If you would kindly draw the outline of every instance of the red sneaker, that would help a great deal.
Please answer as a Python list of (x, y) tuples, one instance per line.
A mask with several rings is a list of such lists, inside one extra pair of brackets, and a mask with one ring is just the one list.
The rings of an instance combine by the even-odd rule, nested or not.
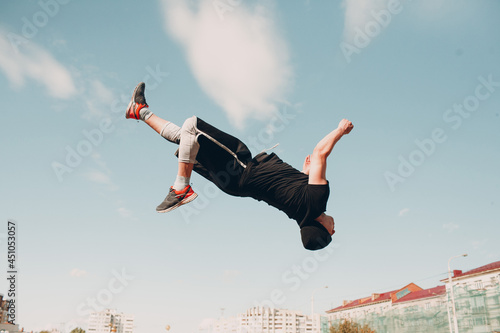
[(126, 115), (125, 115), (127, 119), (136, 119), (141, 120), (139, 112), (142, 108), (148, 107), (145, 97), (144, 93), (145, 87), (145, 83), (141, 81), (136, 87), (133, 93), (132, 99), (131, 100), (126, 111)]
[(191, 186), (187, 185), (183, 190), (179, 191), (174, 190), (172, 186), (167, 196), (161, 204), (157, 206), (156, 211), (160, 213), (165, 213), (170, 211), (182, 205), (190, 202), (196, 198), (197, 194), (193, 191)]

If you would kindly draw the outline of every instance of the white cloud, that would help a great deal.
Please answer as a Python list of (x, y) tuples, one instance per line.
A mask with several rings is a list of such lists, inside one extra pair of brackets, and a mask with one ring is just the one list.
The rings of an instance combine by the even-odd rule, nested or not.
[(122, 217), (127, 218), (131, 218), (132, 216), (132, 212), (128, 209), (124, 207), (119, 207), (117, 210), (117, 211)]
[(88, 273), (84, 270), (81, 270), (77, 268), (74, 268), (72, 271), (71, 269), (70, 276), (75, 277), (81, 277), (87, 274)]
[(97, 169), (93, 169), (83, 175), (90, 181), (99, 184), (104, 185), (108, 185), (109, 190), (114, 191), (118, 189), (118, 186), (115, 185), (111, 179), (112, 174), (107, 165), (99, 153), (95, 152), (91, 155), (93, 161), (95, 162), (98, 167)]
[(241, 271), (237, 270), (225, 270), (223, 273), (223, 281), (226, 283), (230, 283), (234, 281), (235, 279), (236, 278), (241, 275)]
[(451, 233), (452, 232), (460, 227), (458, 226), (460, 225), (455, 224), (451, 222), (450, 223), (444, 224), (443, 225), (443, 229), (444, 229)]
[(97, 170), (93, 170), (87, 173), (86, 174), (86, 178), (91, 181), (97, 183), (107, 185), (113, 185), (109, 176), (103, 172)]
[(277, 112), (276, 102), (285, 100), (284, 96), (291, 82), (292, 73), (286, 44), (278, 32), (269, 9), (259, 4), (251, 8), (246, 7), (247, 3), (241, 3), (223, 12), (214, 6), (216, 2), (208, 0), (202, 0), (195, 9), (189, 7), (189, 2), (178, 0), (163, 0), (166, 31), (181, 43), (186, 53), (187, 60), (195, 77), (203, 90), (219, 105), (223, 108), (232, 122), (241, 128), (247, 118), (265, 120)]
[(20, 43), (16, 43), (22, 37), (5, 32), (0, 28), (0, 70), (4, 72), (11, 84), (17, 87), (22, 87), (25, 83), (27, 79), (32, 79), (42, 84), (47, 90), (50, 95), (57, 98), (66, 99), (74, 95), (76, 91), (73, 79), (69, 71), (61, 64), (48, 52), (34, 43), (24, 40)]
[(408, 214), (410, 210), (409, 208), (406, 208), (402, 209), (399, 213), (399, 217), (400, 217), (404, 216)]
[(106, 87), (100, 80), (94, 79), (88, 83), (89, 88), (86, 99), (86, 105), (88, 110), (89, 111), (82, 116), (87, 120), (103, 118), (105, 116), (109, 116), (110, 104), (116, 99), (114, 95), (111, 90)]
[(475, 240), (471, 241), (471, 244), (475, 250), (478, 250), (484, 246), (488, 241), (487, 239), (482, 239), (484, 240)]
[(105, 171), (106, 171), (109, 175), (110, 171), (106, 164), (99, 153), (95, 152), (93, 152), (91, 156), (94, 162)]
[(352, 43), (353, 40), (356, 33), (357, 29), (364, 31), (366, 26), (368, 22), (375, 21), (372, 15), (372, 11), (377, 11), (377, 12), (386, 7), (387, 0), (344, 0), (342, 5), (345, 9), (344, 36), (344, 40), (347, 42)]

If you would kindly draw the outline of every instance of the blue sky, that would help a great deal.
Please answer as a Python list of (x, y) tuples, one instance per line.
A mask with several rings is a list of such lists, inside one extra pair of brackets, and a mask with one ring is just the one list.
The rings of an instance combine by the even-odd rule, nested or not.
[[(466, 270), (499, 260), (500, 204), (500, 39), (500, 2), (451, 0), (393, 1), (346, 0), (342, 2), (248, 0), (119, 2), (49, 0), (45, 1), (4, 1), (0, 6), (0, 88), (4, 112), (0, 126), (1, 244), (2, 271), (6, 274), (6, 234), (8, 218), (18, 223), (18, 322), (28, 330), (85, 325), (89, 310), (107, 307), (135, 315), (137, 333), (162, 331), (167, 324), (178, 332), (196, 332), (212, 318), (234, 315), (260, 303), (309, 313), (311, 293), (325, 284), (330, 288), (315, 292), (315, 311), (325, 311), (348, 299), (355, 299), (379, 291), (395, 290), (411, 282), (425, 288), (437, 286), (445, 276), (449, 257), (468, 252), (469, 257), (453, 260), (453, 268)], [(332, 188), (327, 212), (335, 217), (337, 231), (330, 246), (317, 254), (303, 250), (296, 223), (262, 202), (226, 196), (196, 174), (191, 183), (200, 196), (195, 202), (166, 215), (154, 212), (174, 180), (176, 169), (175, 148), (141, 123), (124, 119), (124, 110), (135, 84), (146, 80), (146, 97), (153, 113), (179, 124), (194, 114), (249, 143), (254, 153), (280, 142), (274, 152), (298, 169), (315, 144), (344, 118), (352, 120), (356, 128), (338, 143), (330, 158), (327, 173)], [(6, 295), (8, 287), (5, 277), (0, 280), (0, 291)]]

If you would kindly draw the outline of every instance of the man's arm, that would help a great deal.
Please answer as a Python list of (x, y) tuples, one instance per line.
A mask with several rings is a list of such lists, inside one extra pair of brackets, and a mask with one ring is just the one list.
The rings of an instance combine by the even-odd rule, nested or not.
[(309, 184), (327, 184), (326, 175), (326, 161), (336, 143), (339, 141), (342, 136), (348, 134), (353, 128), (353, 124), (346, 119), (343, 119), (335, 130), (324, 137), (316, 146), (310, 159), (309, 180)]

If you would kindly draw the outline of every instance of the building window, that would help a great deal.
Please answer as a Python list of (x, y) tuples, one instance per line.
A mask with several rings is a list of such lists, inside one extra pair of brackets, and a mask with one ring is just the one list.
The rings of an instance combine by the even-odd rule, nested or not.
[(431, 305), (430, 301), (429, 303), (428, 301), (425, 305), (425, 309), (428, 310), (430, 309)]
[(475, 289), (483, 289), (483, 284), (481, 280), (477, 281), (475, 281)]

